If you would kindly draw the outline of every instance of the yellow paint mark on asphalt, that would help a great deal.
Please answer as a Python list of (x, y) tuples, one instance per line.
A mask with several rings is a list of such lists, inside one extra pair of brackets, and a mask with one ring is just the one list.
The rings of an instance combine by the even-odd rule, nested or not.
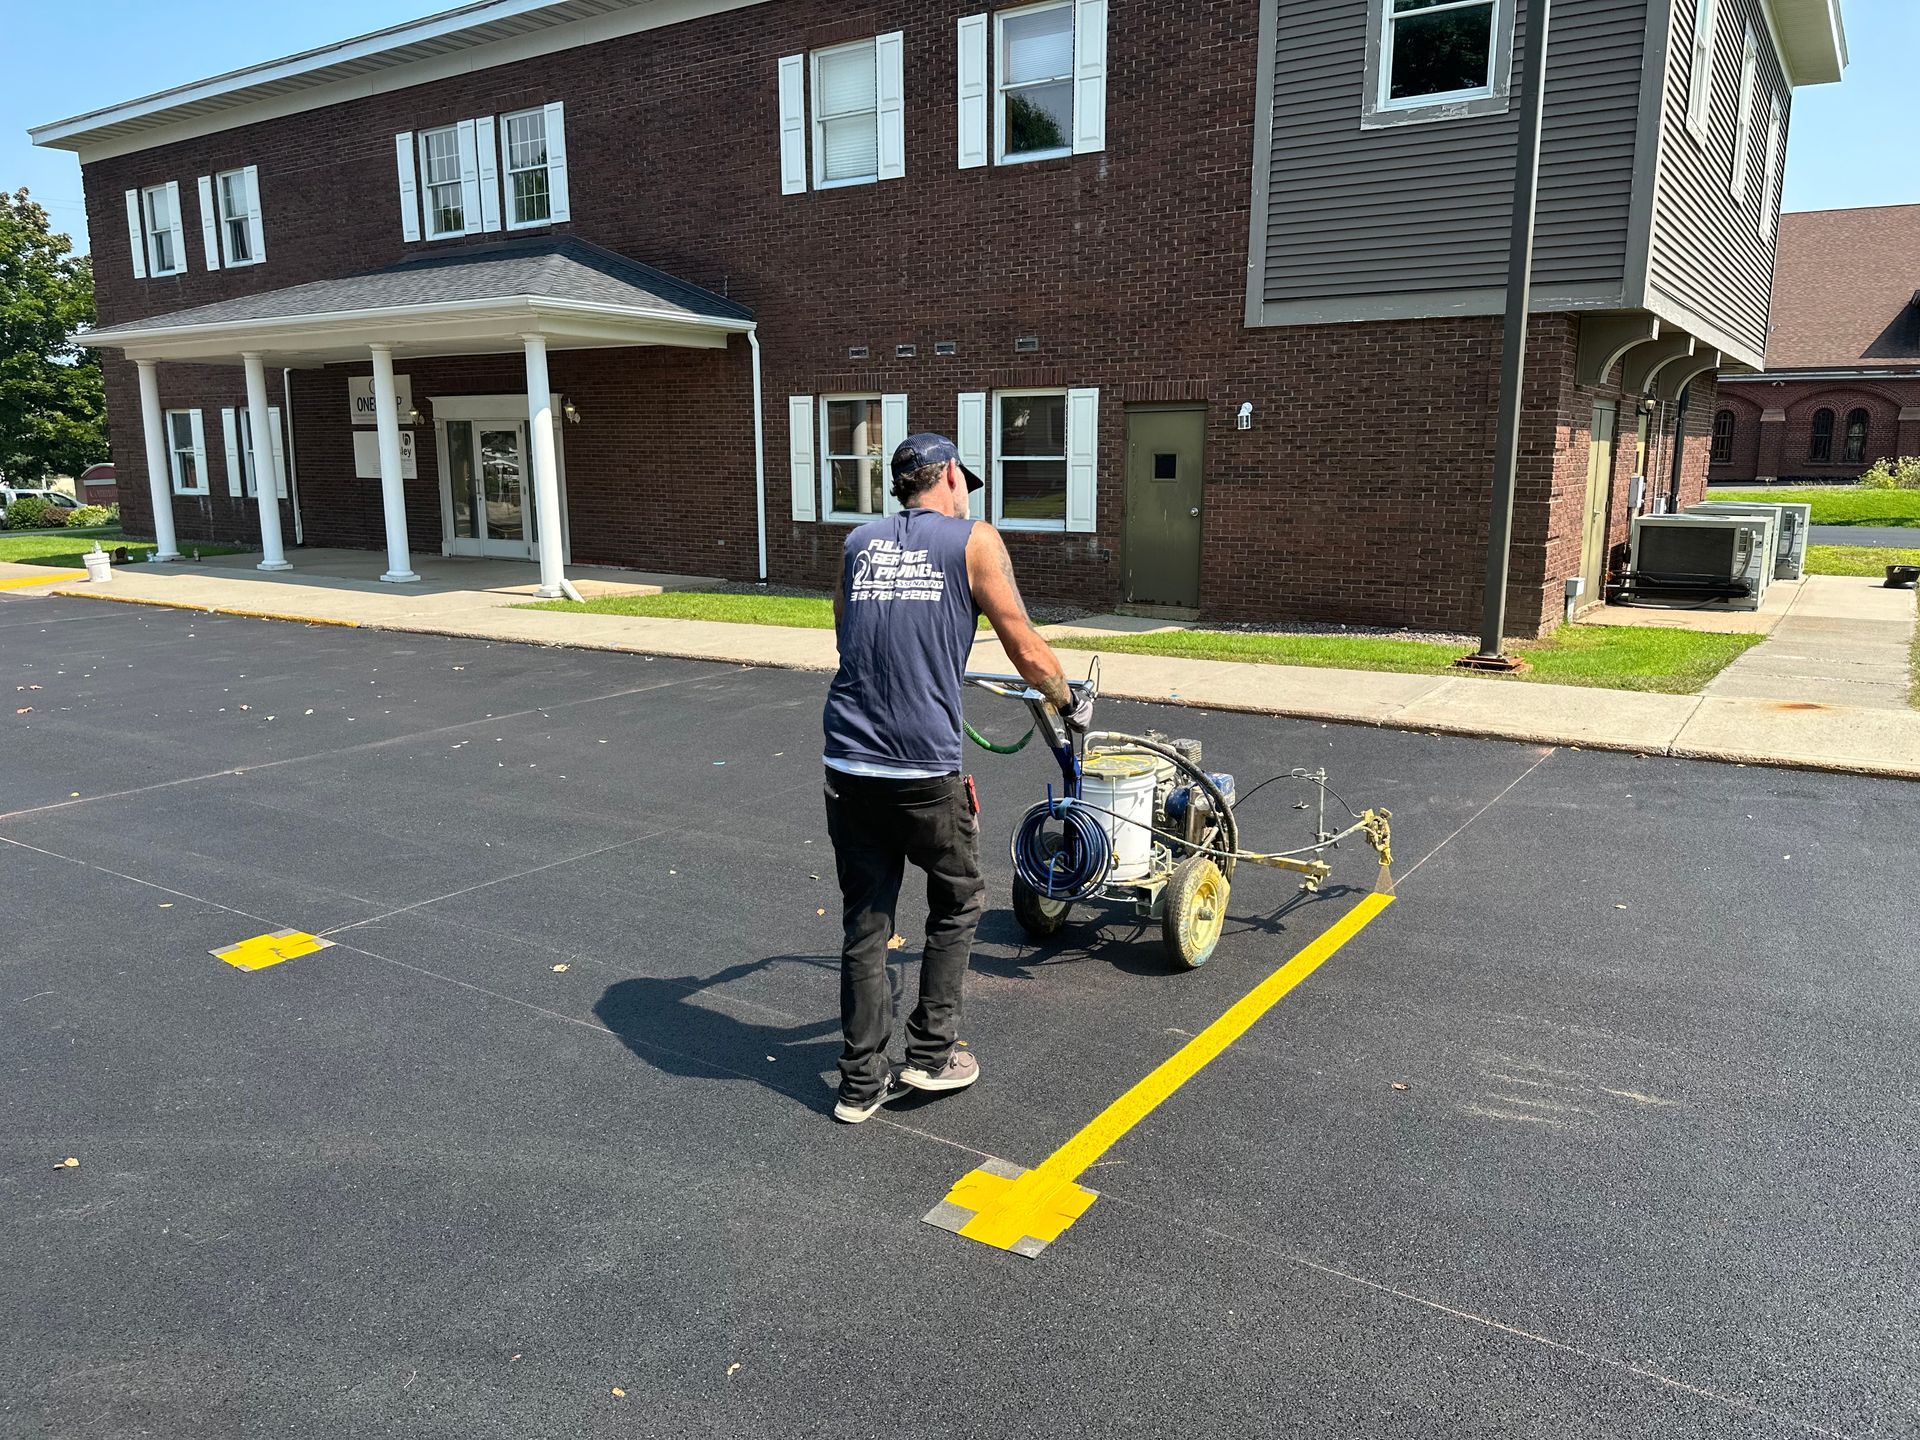
[(1098, 1193), (1075, 1184), (1078, 1178), (1146, 1116), (1245, 1033), (1283, 997), (1358, 934), (1394, 900), (1392, 895), (1376, 894), (1366, 898), (1121, 1097), (1037, 1167), (1024, 1171), (997, 1161), (964, 1176), (925, 1220), (984, 1244), (1034, 1257), (1090, 1207)]
[(210, 951), (213, 955), (238, 968), (254, 971), (331, 947), (334, 943), (305, 932), (288, 929), (249, 938), (225, 949)]
[(50, 571), (43, 576), (28, 576), (0, 579), (0, 590), (27, 588), (68, 582), (86, 579), (86, 571)]

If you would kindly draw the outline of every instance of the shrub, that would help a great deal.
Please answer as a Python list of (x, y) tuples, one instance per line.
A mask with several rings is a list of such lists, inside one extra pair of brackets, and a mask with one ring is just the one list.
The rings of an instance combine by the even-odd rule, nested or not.
[(1920, 456), (1904, 456), (1896, 459), (1883, 458), (1859, 478), (1859, 485), (1863, 488), (1877, 490), (1903, 489), (1920, 491)]
[(111, 517), (111, 513), (108, 507), (95, 505), (83, 505), (65, 512), (65, 523), (69, 528), (94, 527), (106, 524)]
[(14, 500), (6, 509), (5, 520), (7, 528), (15, 530), (38, 529), (61, 523), (55, 508), (39, 496), (27, 495)]

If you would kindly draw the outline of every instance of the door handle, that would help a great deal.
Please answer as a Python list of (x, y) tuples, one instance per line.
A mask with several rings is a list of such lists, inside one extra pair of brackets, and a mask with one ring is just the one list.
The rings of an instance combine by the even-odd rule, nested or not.
[(1193, 507), (1190, 511), (1190, 515), (1197, 518), (1201, 514), (1199, 507)]

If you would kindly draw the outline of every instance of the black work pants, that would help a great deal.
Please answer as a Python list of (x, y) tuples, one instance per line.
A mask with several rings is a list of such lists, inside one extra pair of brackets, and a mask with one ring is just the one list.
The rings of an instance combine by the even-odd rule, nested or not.
[(895, 910), (907, 860), (926, 872), (929, 909), (918, 1004), (908, 1019), (905, 1063), (936, 1072), (946, 1064), (957, 1039), (964, 977), (983, 904), (984, 886), (978, 865), (978, 827), (962, 776), (907, 780), (854, 776), (827, 769), (824, 799), (843, 901), (841, 1098), (862, 1105), (880, 1095), (888, 1075), (887, 1051), (896, 1018), (887, 964), (888, 944), (895, 931)]

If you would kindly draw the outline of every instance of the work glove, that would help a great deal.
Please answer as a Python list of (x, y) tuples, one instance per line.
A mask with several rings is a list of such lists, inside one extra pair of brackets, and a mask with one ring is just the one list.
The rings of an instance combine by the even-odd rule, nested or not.
[(1094, 703), (1090, 696), (1078, 695), (1071, 707), (1060, 713), (1070, 735), (1083, 735), (1090, 730), (1093, 715)]

